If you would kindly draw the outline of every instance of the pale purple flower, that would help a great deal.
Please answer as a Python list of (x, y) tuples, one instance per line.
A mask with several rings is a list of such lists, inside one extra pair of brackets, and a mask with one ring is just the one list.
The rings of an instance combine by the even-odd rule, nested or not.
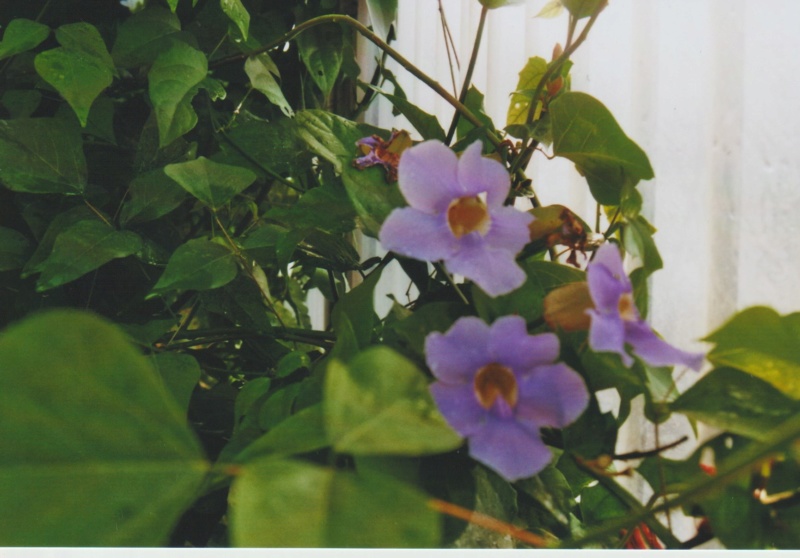
[(587, 406), (589, 398), (582, 376), (563, 363), (554, 363), (559, 354), (559, 340), (555, 334), (528, 335), (524, 318), (517, 316), (505, 316), (488, 325), (476, 317), (462, 317), (445, 333), (432, 333), (426, 338), (425, 349), (427, 363), (437, 380), (429, 388), (442, 415), (454, 429), (469, 440), (469, 452), (472, 457), (511, 481), (535, 475), (551, 461), (551, 450), (541, 441), (540, 427), (562, 428), (576, 420)]
[(625, 273), (619, 251), (613, 244), (607, 243), (598, 249), (593, 260), (587, 267), (587, 280), (594, 308), (586, 311), (591, 320), (589, 331), (589, 345), (592, 350), (599, 352), (614, 352), (619, 354), (625, 366), (630, 367), (633, 363), (633, 359), (625, 350), (625, 343), (631, 346), (633, 352), (644, 361), (653, 366), (683, 365), (698, 371), (703, 366), (704, 354), (686, 352), (672, 346), (659, 337), (641, 317), (634, 302), (631, 282)]
[(399, 187), (410, 207), (395, 209), (384, 222), (379, 237), (384, 248), (405, 256), (430, 262), (442, 260), (450, 273), (458, 274), (473, 281), (490, 296), (505, 294), (521, 286), (525, 279), (525, 275), (514, 258), (529, 240), (529, 225), (533, 218), (530, 214), (503, 205), (511, 187), (509, 174), (500, 162), (481, 156), (481, 142), (472, 143), (459, 157), (441, 141), (429, 140), (406, 150), (399, 161)]

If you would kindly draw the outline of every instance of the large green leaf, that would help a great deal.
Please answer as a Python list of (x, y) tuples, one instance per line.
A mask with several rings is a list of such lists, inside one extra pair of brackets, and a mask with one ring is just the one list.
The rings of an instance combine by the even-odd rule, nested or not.
[(627, 137), (607, 108), (597, 100), (585, 93), (567, 92), (556, 98), (550, 105), (550, 113), (554, 154), (571, 160), (581, 174), (585, 176), (593, 196), (599, 203), (606, 205), (619, 205), (624, 186), (636, 184), (639, 180), (653, 178), (654, 174), (646, 154), (637, 144)]
[(734, 433), (759, 439), (765, 432), (777, 426), (800, 411), (800, 403), (788, 397), (767, 383), (747, 373), (730, 368), (718, 368), (707, 374), (671, 404), (670, 409), (674, 412), (679, 412), (691, 418)]
[(276, 79), (280, 74), (277, 67), (267, 53), (263, 53), (258, 55), (249, 57), (246, 61), (244, 67), (246, 73), (253, 87), (267, 97), (269, 101), (278, 106), (285, 115), (291, 117), (294, 113), (289, 103), (286, 99)]
[(154, 107), (159, 130), (159, 146), (165, 147), (180, 136), (193, 129), (197, 122), (197, 116), (192, 106), (191, 102), (198, 90), (199, 84), (205, 79), (208, 68), (205, 54), (182, 42), (172, 41), (169, 47), (159, 55), (148, 73), (149, 87), (149, 95)]
[(42, 272), (37, 284), (37, 290), (42, 291), (48, 290), (72, 281), (114, 259), (126, 257), (136, 253), (142, 247), (142, 240), (138, 235), (130, 231), (119, 231), (99, 220), (82, 220), (63, 230), (55, 240), (52, 250), (49, 255), (37, 268)]
[(78, 126), (59, 118), (25, 118), (9, 121), (0, 121), (0, 178), (8, 189), (22, 192), (41, 193), (81, 194), (87, 186), (87, 169), (82, 147), (82, 140)]
[(337, 24), (330, 24), (313, 27), (307, 30), (298, 36), (296, 41), (302, 60), (306, 66), (313, 80), (326, 97), (328, 96), (333, 88), (342, 66), (344, 42), (342, 28)]
[(396, 20), (398, 7), (398, 0), (366, 0), (367, 7), (374, 32), (381, 38), (385, 40), (387, 39), (391, 25)]
[(99, 94), (113, 82), (114, 64), (97, 29), (89, 23), (81, 23), (63, 25), (55, 32), (61, 47), (45, 51), (37, 55), (34, 62), (37, 73), (58, 91), (74, 110), (82, 127), (86, 127), (91, 106)]
[(362, 170), (349, 166), (343, 168), (342, 177), (343, 183), (359, 217), (359, 225), (363, 232), (369, 236), (376, 238), (383, 223), (393, 209), (407, 205), (396, 183), (391, 185), (387, 184), (383, 170), (375, 167)]
[(336, 360), (329, 362), (325, 382), (324, 408), (326, 429), (335, 451), (364, 455), (420, 455), (443, 452), (458, 448), (462, 438), (448, 426), (437, 410), (428, 389), (428, 381), (424, 375), (413, 363), (387, 347), (376, 346), (360, 353), (346, 364)]
[(263, 459), (243, 466), (230, 489), (230, 527), (233, 544), (240, 547), (429, 547), (439, 544), (439, 516), (427, 504), (427, 497), (418, 491), (387, 476), (372, 474), (353, 474), (298, 461)]
[(265, 169), (270, 169), (273, 173), (301, 175), (305, 173), (311, 161), (311, 155), (305, 143), (297, 134), (296, 119), (283, 118), (267, 121), (252, 119), (246, 120), (240, 116), (233, 128), (227, 134), (227, 141), (220, 143), (223, 153), (215, 154), (213, 159), (224, 163), (247, 167), (261, 176), (266, 176)]
[(134, 67), (152, 63), (162, 51), (166, 50), (171, 44), (170, 38), (180, 32), (180, 22), (177, 16), (168, 10), (159, 6), (153, 5), (133, 15), (124, 21), (118, 30), (116, 38), (111, 54), (116, 64), (122, 67)]
[(800, 399), (800, 312), (781, 316), (775, 310), (765, 307), (752, 307), (739, 313), (704, 340), (715, 344), (714, 348), (707, 356), (708, 360), (718, 366), (729, 366), (749, 373), (771, 384), (777, 389), (795, 399)]
[(298, 202), (288, 208), (274, 207), (266, 213), (265, 217), (293, 225), (296, 228), (317, 228), (331, 232), (346, 233), (352, 231), (355, 227), (356, 214), (353, 205), (344, 188), (339, 184), (334, 183), (311, 189), (302, 195)]
[(3, 38), (0, 42), (0, 60), (27, 51), (36, 47), (49, 36), (50, 30), (46, 25), (27, 19), (21, 18), (10, 20), (3, 34)]
[(352, 160), (357, 156), (356, 141), (372, 134), (372, 129), (328, 112), (320, 110), (305, 110), (297, 113), (296, 118), (299, 136), (313, 152), (333, 164), (337, 173), (342, 173), (344, 168), (351, 165)]
[(123, 206), (120, 217), (122, 223), (151, 221), (165, 215), (175, 209), (187, 198), (185, 189), (166, 175), (164, 169), (160, 168), (142, 174), (133, 179), (129, 186), (130, 199)]
[(220, 0), (220, 6), (222, 10), (237, 26), (243, 38), (247, 41), (250, 21), (250, 14), (240, 1), (242, 0)]
[(0, 446), (0, 546), (157, 546), (164, 543), (180, 515), (194, 499), (208, 467), (201, 450), (186, 421), (144, 356), (130, 345), (125, 334), (106, 321), (84, 312), (61, 310), (35, 315), (0, 334)]
[(152, 355), (152, 362), (167, 389), (171, 393), (181, 410), (187, 412), (191, 397), (201, 375), (201, 369), (195, 358), (188, 354), (173, 352), (163, 352)]
[(189, 193), (213, 209), (217, 210), (254, 182), (258, 176), (247, 168), (218, 163), (201, 156), (194, 160), (186, 162), (167, 165), (164, 169), (165, 174), (179, 184)]
[(230, 282), (236, 277), (238, 270), (235, 256), (228, 248), (217, 243), (204, 239), (193, 239), (178, 247), (170, 258), (165, 270), (151, 292), (155, 294), (175, 290), (206, 290), (220, 287)]
[(374, 89), (392, 103), (392, 104), (402, 115), (406, 117), (413, 127), (419, 132), (423, 139), (435, 139), (444, 142), (446, 138), (445, 133), (435, 116), (425, 112), (415, 105), (403, 97), (387, 93), (379, 89)]
[(22, 268), (30, 255), (32, 248), (31, 243), (27, 237), (21, 233), (11, 228), (0, 226), (0, 272)]

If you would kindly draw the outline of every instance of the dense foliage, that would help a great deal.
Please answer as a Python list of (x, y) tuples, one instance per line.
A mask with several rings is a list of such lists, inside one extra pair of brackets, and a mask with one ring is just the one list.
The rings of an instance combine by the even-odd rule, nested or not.
[[(568, 14), (567, 39), (549, 57), (530, 57), (511, 96), (506, 124), (498, 129), (482, 108), (482, 95), (467, 78), (457, 99), (390, 47), (398, 0), (367, 0), (372, 30), (354, 20), (356, 2), (329, 0), (159, 0), (112, 2), (6, 0), (0, 7), (0, 484), (0, 545), (14, 546), (643, 547), (689, 548), (715, 537), (729, 548), (799, 548), (800, 314), (781, 316), (767, 307), (746, 309), (709, 337), (708, 372), (681, 395), (672, 377), (703, 364), (703, 355), (684, 352), (663, 341), (646, 323), (648, 277), (663, 265), (636, 186), (654, 176), (648, 158), (598, 99), (570, 89), (570, 59), (606, 6), (605, 0), (555, 0), (545, 5), (541, 15)], [(627, 455), (616, 455), (617, 434), (639, 396), (650, 429), (677, 413), (720, 430), (683, 462), (660, 456), (676, 439)], [(538, 149), (573, 162), (599, 205), (594, 227), (569, 209), (539, 201), (525, 172)], [(408, 98), (384, 63), (389, 56), (448, 100), (457, 114), (447, 129)], [(381, 318), (374, 312), (375, 287), (392, 261), (409, 277), (409, 294)], [(362, 123), (364, 111), (380, 94), (416, 129), (394, 132)], [(662, 518), (673, 507), (697, 517), (698, 535), (681, 542)], [(358, 68), (354, 50), (359, 32), (379, 48), (377, 69)], [(312, 330), (307, 300), (311, 288), (325, 296), (328, 327)], [(618, 480), (636, 474), (655, 494), (642, 504)], [(381, 239), (387, 256), (364, 259), (359, 251), (361, 235)], [(603, 412), (596, 393), (612, 388), (620, 397), (619, 410)], [(482, 23), (509, 0), (483, 0)]]

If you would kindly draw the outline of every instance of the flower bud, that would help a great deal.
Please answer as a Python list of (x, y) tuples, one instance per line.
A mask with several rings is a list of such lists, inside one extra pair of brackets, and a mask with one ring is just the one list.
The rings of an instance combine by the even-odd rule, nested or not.
[(578, 282), (564, 285), (553, 290), (546, 295), (543, 301), (544, 311), (544, 318), (549, 327), (554, 330), (560, 329), (566, 332), (588, 330), (590, 326), (590, 317), (585, 311), (594, 307), (587, 282)]

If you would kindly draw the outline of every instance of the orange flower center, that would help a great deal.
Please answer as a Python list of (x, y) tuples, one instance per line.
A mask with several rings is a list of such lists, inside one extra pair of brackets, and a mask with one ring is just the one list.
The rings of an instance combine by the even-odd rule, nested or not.
[(632, 294), (628, 293), (623, 293), (618, 304), (619, 314), (623, 320), (632, 322), (638, 319), (634, 300)]
[(498, 397), (502, 397), (511, 409), (515, 407), (518, 397), (518, 392), (516, 379), (512, 372), (508, 367), (495, 363), (491, 363), (479, 369), (475, 377), (474, 386), (475, 393), (479, 402), (484, 408), (489, 409), (492, 407)]
[(448, 225), (456, 238), (460, 238), (472, 232), (477, 231), (483, 236), (488, 232), (491, 221), (486, 205), (477, 195), (472, 197), (462, 197), (453, 201), (448, 208), (447, 213)]

